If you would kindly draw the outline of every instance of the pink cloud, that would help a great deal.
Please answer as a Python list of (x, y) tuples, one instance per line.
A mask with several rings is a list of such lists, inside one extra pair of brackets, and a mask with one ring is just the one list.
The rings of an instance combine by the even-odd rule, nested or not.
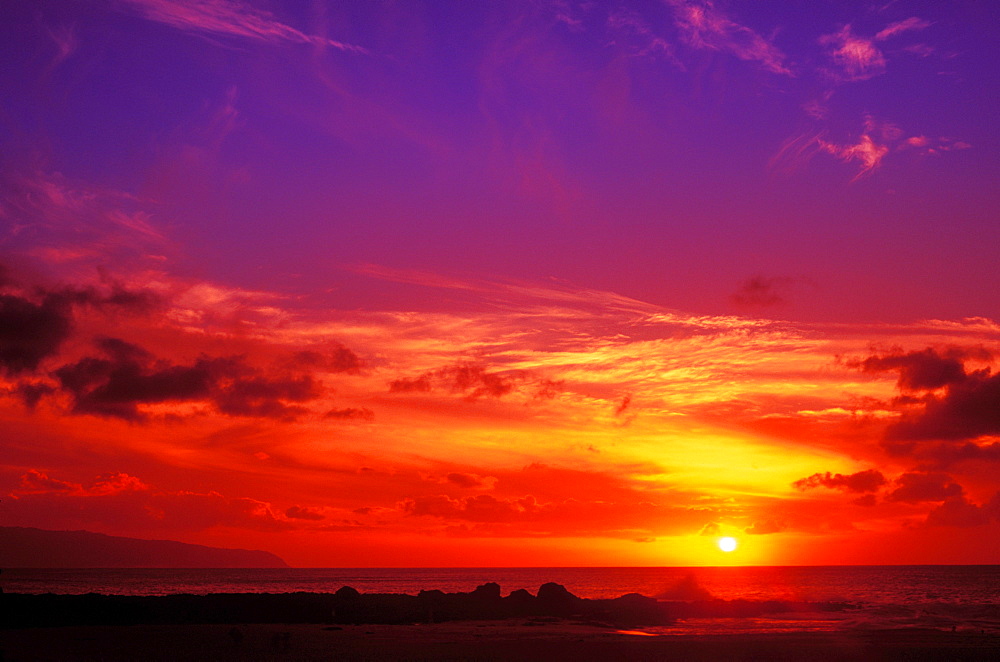
[(0, 239), (6, 242), (7, 248), (52, 261), (65, 263), (97, 258), (125, 263), (146, 260), (150, 254), (161, 254), (170, 248), (170, 243), (155, 226), (150, 212), (151, 202), (121, 190), (85, 185), (72, 181), (60, 173), (34, 169), (27, 171), (13, 170), (0, 176), (0, 215), (6, 222), (0, 224)]
[(215, 33), (269, 42), (291, 42), (333, 47), (344, 51), (367, 53), (362, 47), (302, 32), (277, 20), (270, 13), (253, 8), (235, 0), (199, 0), (195, 2), (180, 2), (176, 0), (119, 0), (120, 3), (132, 7), (147, 19), (188, 31)]
[(675, 23), (687, 43), (696, 48), (727, 52), (742, 60), (758, 62), (766, 69), (774, 73), (793, 75), (785, 63), (785, 56), (779, 49), (751, 29), (733, 21), (710, 2), (694, 2), (687, 0), (666, 0), (675, 10)]
[(971, 144), (954, 138), (948, 137), (931, 138), (921, 135), (909, 137), (899, 145), (898, 150), (916, 150), (920, 153), (927, 155), (938, 155), (943, 152), (963, 150), (971, 148)]
[(88, 491), (89, 494), (98, 495), (109, 495), (132, 491), (148, 491), (151, 487), (138, 478), (125, 473), (115, 473), (99, 479)]
[(798, 136), (787, 140), (770, 161), (770, 168), (790, 172), (807, 162), (818, 153), (828, 153), (846, 162), (857, 162), (861, 169), (851, 181), (855, 181), (871, 173), (890, 152), (915, 151), (920, 154), (935, 155), (945, 152), (962, 150), (972, 148), (969, 143), (948, 137), (932, 138), (922, 135), (904, 138), (905, 134), (901, 128), (891, 123), (878, 121), (870, 116), (866, 116), (862, 135), (854, 142), (834, 142), (826, 139), (826, 132)]
[(895, 22), (886, 27), (875, 35), (875, 40), (882, 41), (907, 31), (924, 29), (930, 26), (930, 22), (914, 17)]
[(861, 166), (860, 172), (851, 181), (855, 181), (869, 174), (878, 167), (884, 157), (890, 151), (887, 146), (876, 143), (868, 134), (863, 134), (857, 144), (849, 145), (838, 145), (821, 140), (821, 145), (824, 150), (846, 162), (859, 161)]
[(15, 499), (28, 495), (68, 495), (85, 497), (114, 495), (124, 492), (149, 490), (150, 486), (134, 476), (124, 473), (109, 474), (97, 478), (95, 483), (89, 487), (85, 487), (81, 484), (50, 478), (47, 474), (35, 469), (31, 469), (22, 476), (17, 486), (11, 494)]
[(55, 493), (83, 493), (82, 485), (51, 478), (47, 474), (32, 468), (22, 476), (13, 494), (16, 498), (20, 495)]
[(886, 61), (882, 51), (877, 48), (872, 40), (852, 34), (850, 25), (846, 25), (840, 32), (821, 37), (818, 43), (829, 47), (829, 55), (840, 69), (836, 77), (846, 81), (857, 81), (870, 79), (885, 72)]

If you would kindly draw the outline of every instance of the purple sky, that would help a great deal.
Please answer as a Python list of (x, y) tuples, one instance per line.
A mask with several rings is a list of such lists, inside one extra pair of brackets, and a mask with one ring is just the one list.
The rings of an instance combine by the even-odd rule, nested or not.
[[(984, 286), (995, 275), (997, 150), (993, 101), (997, 96), (996, 38), (984, 3), (783, 3), (766, 8), (746, 2), (548, 3), (266, 3), (109, 0), (90, 3), (12, 3), (4, 15), (3, 120), (7, 218), (11, 221), (32, 186), (56, 177), (67, 187), (132, 195), (131, 207), (163, 235), (174, 268), (201, 277), (313, 296), (335, 286), (335, 305), (365, 306), (385, 288), (349, 276), (360, 263), (455, 274), (543, 279), (554, 277), (686, 310), (709, 313), (733, 312), (731, 297), (753, 277), (779, 291), (783, 316), (814, 320), (911, 320), (919, 317), (996, 316), (997, 298)], [(70, 239), (62, 231), (32, 228), (4, 237), (8, 248), (60, 247)]]

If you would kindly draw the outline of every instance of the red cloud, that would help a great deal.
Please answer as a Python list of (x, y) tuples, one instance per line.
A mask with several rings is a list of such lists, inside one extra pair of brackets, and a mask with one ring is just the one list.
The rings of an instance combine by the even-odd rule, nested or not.
[(817, 473), (794, 482), (793, 486), (800, 490), (821, 487), (859, 493), (874, 492), (887, 482), (882, 473), (874, 469), (867, 470), (848, 475), (825, 473)]

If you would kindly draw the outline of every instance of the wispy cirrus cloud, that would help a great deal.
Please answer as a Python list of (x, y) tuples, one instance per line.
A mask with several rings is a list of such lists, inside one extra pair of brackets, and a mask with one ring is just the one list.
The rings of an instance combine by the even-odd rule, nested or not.
[(820, 142), (822, 149), (846, 162), (858, 161), (860, 170), (851, 181), (855, 181), (869, 174), (878, 167), (882, 160), (889, 151), (887, 146), (875, 142), (868, 133), (862, 135), (860, 139), (856, 144), (840, 145), (824, 141)]
[(907, 137), (901, 129), (893, 124), (879, 121), (871, 116), (866, 116), (860, 136), (843, 140), (829, 139), (827, 131), (800, 135), (787, 140), (768, 164), (773, 169), (791, 172), (821, 153), (829, 154), (847, 163), (854, 163), (860, 169), (850, 181), (855, 182), (872, 174), (890, 154), (908, 152), (925, 155), (938, 155), (944, 152), (963, 150), (972, 147), (969, 143), (948, 137), (930, 138), (922, 135)]
[(886, 64), (885, 56), (872, 39), (863, 37), (853, 34), (850, 25), (845, 25), (839, 32), (822, 36), (818, 42), (828, 48), (828, 54), (839, 70), (833, 74), (839, 81), (860, 81), (872, 78), (885, 72)]
[(912, 17), (907, 19), (895, 22), (886, 27), (875, 35), (875, 40), (882, 41), (908, 31), (922, 30), (930, 26), (932, 23), (916, 17)]
[(278, 20), (271, 13), (234, 0), (196, 0), (190, 3), (174, 0), (117, 0), (119, 5), (134, 10), (147, 19), (165, 24), (181, 30), (231, 36), (274, 43), (289, 42), (331, 47), (348, 52), (367, 53), (366, 48), (321, 36), (305, 33)]
[(838, 68), (832, 75), (841, 82), (847, 82), (867, 80), (885, 73), (887, 62), (884, 52), (876, 43), (890, 39), (906, 32), (922, 30), (930, 26), (930, 22), (914, 17), (890, 24), (871, 38), (854, 34), (851, 25), (845, 25), (837, 32), (820, 37), (819, 43), (827, 48), (827, 54)]
[(666, 0), (668, 5), (674, 8), (675, 23), (686, 43), (696, 48), (726, 52), (742, 60), (756, 62), (773, 73), (788, 75), (793, 75), (785, 62), (786, 58), (783, 52), (755, 31), (734, 21), (721, 11), (711, 2), (684, 0)]
[(618, 10), (610, 15), (607, 20), (607, 28), (612, 35), (613, 43), (617, 46), (624, 48), (633, 55), (639, 57), (664, 57), (681, 70), (686, 69), (676, 56), (674, 46), (661, 36), (655, 33), (650, 26), (641, 16), (634, 12), (622, 10)]
[(797, 136), (785, 142), (770, 162), (770, 168), (787, 172), (793, 171), (820, 153), (827, 153), (845, 162), (856, 162), (860, 169), (850, 182), (857, 181), (871, 174), (881, 163), (890, 150), (888, 146), (878, 142), (868, 133), (864, 133), (853, 143), (843, 143), (830, 141), (825, 138), (824, 132), (818, 134)]

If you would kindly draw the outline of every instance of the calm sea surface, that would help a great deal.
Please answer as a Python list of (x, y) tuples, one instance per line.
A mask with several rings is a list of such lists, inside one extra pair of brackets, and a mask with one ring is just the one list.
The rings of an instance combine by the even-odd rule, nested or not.
[(903, 628), (912, 627), (965, 630), (1000, 634), (1000, 566), (828, 566), (816, 567), (582, 568), (432, 568), (386, 569), (305, 568), (270, 569), (3, 569), (0, 585), (5, 592), (28, 593), (148, 595), (267, 592), (332, 592), (349, 585), (364, 593), (417, 593), (425, 588), (451, 592), (467, 592), (486, 582), (498, 582), (504, 594), (522, 588), (534, 592), (545, 582), (558, 582), (580, 598), (611, 598), (633, 592), (665, 599), (702, 599), (705, 591), (718, 599), (771, 600), (851, 603), (852, 607), (845, 611), (787, 614), (753, 618), (688, 619), (668, 628), (646, 628), (660, 635), (841, 630), (851, 628)]
[(523, 588), (535, 592), (542, 583), (555, 581), (580, 597), (609, 598), (632, 592), (682, 599), (692, 583), (719, 599), (841, 601), (865, 604), (891, 604), (938, 603), (971, 604), (1000, 603), (1000, 566), (822, 566), (814, 567), (588, 568), (406, 568), (400, 569), (300, 568), (278, 569), (5, 569), (0, 576), (0, 586), (7, 592), (80, 594), (89, 592), (126, 595), (202, 594), (225, 592), (332, 592), (346, 585), (365, 593), (417, 593), (423, 589), (438, 589), (446, 592), (469, 591), (490, 580), (499, 583), (504, 593)]

